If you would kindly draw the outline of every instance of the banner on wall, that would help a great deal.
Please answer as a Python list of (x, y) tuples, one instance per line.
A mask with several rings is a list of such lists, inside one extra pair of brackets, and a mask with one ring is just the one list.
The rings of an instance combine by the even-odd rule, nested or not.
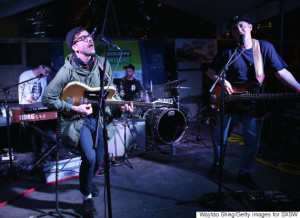
[(190, 61), (198, 61), (202, 63), (208, 63), (212, 61), (215, 56), (217, 52), (217, 40), (215, 39), (176, 39), (175, 42), (175, 49), (176, 57), (179, 62)]
[(167, 82), (167, 78), (164, 67), (164, 58), (165, 54), (164, 47), (164, 42), (165, 41), (156, 39), (157, 40), (144, 40), (139, 42), (140, 44), (140, 50), (142, 58), (143, 72), (143, 79), (145, 86), (150, 86), (150, 82), (151, 80), (153, 84), (163, 84)]
[[(113, 77), (116, 78), (121, 78), (125, 76), (125, 69), (122, 67), (128, 64), (131, 64), (135, 66), (135, 73), (134, 77), (139, 80), (140, 80), (143, 85), (142, 68), (142, 66), (140, 54), (138, 41), (136, 40), (114, 40), (113, 43), (117, 45), (121, 48), (122, 52), (115, 49), (109, 48), (108, 52), (107, 57), (112, 69), (114, 74)], [(99, 41), (94, 41), (95, 51), (96, 49), (96, 54), (100, 56), (105, 56), (105, 45), (103, 42)], [(64, 54), (65, 58), (68, 54), (72, 53), (71, 52), (64, 41)], [(122, 54), (121, 58), (120, 59), (121, 52)]]

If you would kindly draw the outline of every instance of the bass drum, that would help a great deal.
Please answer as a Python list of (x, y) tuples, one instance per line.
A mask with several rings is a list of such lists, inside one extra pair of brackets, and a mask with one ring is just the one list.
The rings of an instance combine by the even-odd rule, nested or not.
[(152, 137), (156, 137), (160, 139), (163, 143), (170, 144), (172, 141), (175, 142), (179, 141), (183, 136), (185, 132), (186, 127), (187, 127), (186, 119), (183, 113), (180, 111), (174, 108), (153, 108), (155, 109), (150, 109), (145, 112), (144, 117), (146, 120), (146, 127), (147, 135)]

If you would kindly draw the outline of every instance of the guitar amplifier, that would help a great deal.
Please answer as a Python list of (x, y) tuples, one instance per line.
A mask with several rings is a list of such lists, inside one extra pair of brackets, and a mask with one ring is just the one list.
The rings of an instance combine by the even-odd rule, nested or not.
[[(146, 144), (145, 123), (145, 119), (127, 119), (127, 121), (128, 125), (126, 125), (125, 119), (121, 118), (113, 121), (114, 129), (114, 135), (108, 142), (108, 152), (114, 156), (117, 157), (123, 156), (125, 153), (125, 146), (127, 149), (129, 154), (131, 153), (129, 152), (134, 152), (145, 153), (146, 151)], [(125, 136), (126, 138), (126, 143), (125, 140)]]

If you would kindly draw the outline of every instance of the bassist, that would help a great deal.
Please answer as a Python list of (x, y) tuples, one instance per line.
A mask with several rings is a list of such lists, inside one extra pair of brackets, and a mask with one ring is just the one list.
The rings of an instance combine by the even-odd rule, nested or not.
[[(243, 87), (249, 84), (258, 84), (250, 86), (248, 90), (252, 93), (259, 94), (264, 93), (263, 81), (265, 76), (264, 71), (265, 67), (270, 67), (275, 73), (278, 79), (283, 83), (296, 92), (300, 92), (300, 85), (293, 76), (287, 69), (287, 65), (277, 53), (275, 49), (271, 43), (265, 41), (252, 39), (251, 34), (253, 26), (248, 18), (236, 16), (229, 24), (232, 34), (239, 46), (226, 73), (225, 84), (225, 90), (226, 94), (230, 95), (234, 93), (234, 87)], [(224, 146), (231, 131), (239, 121), (242, 122), (244, 143), (243, 152), (241, 159), (241, 164), (238, 176), (238, 182), (251, 189), (258, 189), (257, 184), (252, 180), (251, 176), (253, 169), (260, 142), (260, 138), (263, 122), (264, 109), (261, 101), (252, 100), (246, 104), (246, 110), (242, 110), (239, 107), (227, 109), (224, 115)], [(217, 80), (218, 72), (225, 66), (235, 49), (229, 49), (217, 55), (211, 66), (207, 72), (208, 77), (213, 80)], [(220, 117), (219, 115), (214, 142), (214, 163), (210, 173), (214, 174), (217, 173), (220, 165), (225, 163), (220, 163), (220, 146), (221, 140)], [(226, 145), (224, 147), (223, 153), (224, 153)]]

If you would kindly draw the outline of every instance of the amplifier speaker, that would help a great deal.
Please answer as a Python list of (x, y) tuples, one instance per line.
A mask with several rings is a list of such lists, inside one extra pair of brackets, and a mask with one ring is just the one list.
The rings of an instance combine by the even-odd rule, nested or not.
[(113, 121), (114, 129), (114, 134), (113, 138), (108, 141), (108, 152), (114, 156), (116, 157), (121, 156), (123, 156), (125, 152), (125, 145), (129, 152), (132, 149), (136, 149), (138, 148), (140, 153), (145, 153), (146, 151), (146, 144), (145, 123), (145, 119), (128, 119), (127, 122), (128, 124), (126, 128), (126, 145), (125, 142), (125, 120), (121, 118)]
[[(186, 87), (190, 87), (190, 89), (179, 89), (180, 103), (181, 106), (180, 109), (187, 117), (188, 120), (196, 116), (200, 110), (202, 102), (201, 103), (202, 89), (202, 73), (200, 69), (183, 69), (181, 68), (178, 72), (178, 79), (185, 79), (187, 80), (178, 86)], [(183, 65), (187, 68), (189, 66)], [(191, 67), (196, 67), (193, 65), (191, 65)]]

